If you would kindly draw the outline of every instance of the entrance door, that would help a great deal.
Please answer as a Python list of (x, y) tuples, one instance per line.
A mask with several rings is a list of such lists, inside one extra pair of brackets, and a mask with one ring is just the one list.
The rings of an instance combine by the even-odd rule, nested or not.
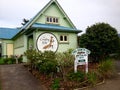
[(13, 44), (7, 44), (7, 54), (9, 58), (12, 54), (13, 56)]
[(28, 37), (28, 49), (33, 49), (34, 48), (33, 35), (32, 35)]

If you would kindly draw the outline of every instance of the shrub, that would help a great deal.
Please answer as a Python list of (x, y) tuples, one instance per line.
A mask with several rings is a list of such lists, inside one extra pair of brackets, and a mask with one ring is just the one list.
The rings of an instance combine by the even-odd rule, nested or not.
[(38, 61), (41, 60), (42, 57), (43, 59), (42, 52), (37, 52), (36, 50), (30, 49), (25, 52), (24, 53), (25, 56), (27, 57), (29, 66), (30, 66), (31, 71), (32, 71)]
[(57, 62), (54, 60), (46, 60), (42, 61), (41, 63), (39, 63), (37, 67), (38, 67), (39, 71), (46, 74), (55, 73), (57, 72)]
[(58, 78), (54, 79), (52, 86), (51, 84), (52, 90), (58, 90), (60, 87), (60, 80), (61, 79)]
[(72, 72), (68, 73), (67, 78), (72, 81), (75, 81), (80, 82), (84, 81), (85, 77), (85, 73), (83, 72), (78, 71), (77, 73)]
[(2, 58), (0, 58), (0, 65), (5, 64), (4, 59)]
[(113, 73), (114, 69), (114, 65), (113, 60), (108, 59), (108, 60), (103, 61), (99, 64), (99, 68), (98, 69), (102, 76), (105, 77), (110, 77)]
[[(56, 58), (57, 61), (59, 66), (59, 69), (63, 77), (64, 81), (66, 81), (66, 77), (65, 77), (71, 68), (72, 70), (74, 66), (74, 56), (70, 53), (72, 53), (72, 49), (69, 49), (68, 51), (61, 53), (57, 53)], [(67, 70), (66, 71), (66, 69), (67, 69)]]
[(6, 63), (7, 64), (12, 64), (16, 63), (16, 60), (13, 58), (4, 58), (4, 60)]
[(13, 58), (1, 58), (0, 60), (0, 64), (13, 64), (17, 61)]
[(29, 49), (31, 50), (27, 50), (24, 54), (28, 57), (27, 58), (29, 61), (30, 66), (31, 70), (31, 72), (34, 67), (39, 69), (40, 72), (47, 74), (49, 74), (53, 72), (57, 72), (57, 61), (55, 59), (56, 56), (54, 52), (50, 51), (41, 52), (37, 52), (36, 50)]
[(87, 79), (89, 84), (91, 85), (95, 85), (97, 82), (98, 78), (96, 73), (94, 72), (88, 72), (87, 75)]
[(23, 61), (23, 56), (21, 55), (18, 59), (18, 63), (22, 63)]

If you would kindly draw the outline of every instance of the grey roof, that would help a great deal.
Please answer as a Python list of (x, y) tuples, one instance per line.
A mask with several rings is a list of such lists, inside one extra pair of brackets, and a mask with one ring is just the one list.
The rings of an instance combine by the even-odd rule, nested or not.
[(57, 32), (58, 31), (70, 32), (74, 32), (79, 33), (82, 31), (75, 28), (71, 28), (57, 25), (50, 24), (46, 24), (36, 23), (32, 25), (32, 28), (37, 28), (41, 29), (52, 30)]
[(0, 28), (0, 39), (12, 39), (12, 37), (16, 35), (20, 30), (19, 29), (11, 28)]

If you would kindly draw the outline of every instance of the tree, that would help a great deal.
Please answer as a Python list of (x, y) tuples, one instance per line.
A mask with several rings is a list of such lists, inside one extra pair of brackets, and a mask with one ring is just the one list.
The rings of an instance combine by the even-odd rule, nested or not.
[(79, 45), (80, 47), (84, 47), (90, 50), (91, 52), (91, 56), (94, 61), (98, 61), (102, 59), (102, 60), (109, 56), (111, 54), (118, 52), (120, 46), (118, 34), (116, 29), (109, 25), (110, 24), (104, 23), (99, 23), (95, 24), (91, 26), (86, 29), (86, 33), (80, 36), (79, 39)]

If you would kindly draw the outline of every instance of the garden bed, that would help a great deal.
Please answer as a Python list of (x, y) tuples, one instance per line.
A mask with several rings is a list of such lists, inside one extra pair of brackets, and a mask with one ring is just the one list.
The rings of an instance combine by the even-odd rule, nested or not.
[[(77, 88), (82, 89), (86, 87), (97, 85), (104, 82), (104, 81), (103, 77), (99, 77), (98, 75), (96, 80), (94, 77), (95, 76), (91, 76), (90, 79), (94, 79), (92, 80), (91, 81), (86, 78), (86, 76), (81, 79), (84, 79), (80, 81), (72, 80), (68, 78), (67, 79), (65, 82), (61, 74), (60, 73), (54, 74), (56, 75), (51, 74), (47, 75), (42, 73), (39, 73), (41, 72), (35, 69), (33, 69), (32, 72), (30, 71), (39, 81), (40, 79), (41, 84), (42, 84), (49, 90), (55, 90), (55, 89), (54, 88), (58, 88), (60, 89), (56, 89), (57, 90), (68, 90), (79, 89)], [(98, 64), (96, 63), (89, 63), (89, 72), (93, 72), (93, 71), (95, 72), (97, 70), (98, 66)], [(85, 66), (83, 65), (84, 66), (79, 66), (78, 69), (78, 73), (79, 71), (85, 73), (85, 69), (84, 71)], [(72, 69), (66, 69), (66, 72), (69, 72), (67, 71), (71, 72), (74, 70)], [(78, 78), (77, 76), (76, 78)]]
[(93, 86), (101, 82), (103, 82), (104, 78), (106, 78), (112, 75), (113, 73), (113, 63), (111, 59), (103, 60), (103, 62), (97, 63), (89, 63), (88, 66), (89, 71), (86, 75), (85, 70), (85, 65), (78, 66), (78, 70), (77, 73), (74, 73), (74, 56), (72, 55), (70, 50), (63, 53), (55, 53), (50, 51), (40, 52), (36, 52), (36, 50), (29, 50), (25, 52), (25, 54), (29, 60), (28, 67), (30, 71), (36, 78), (40, 80), (40, 82), (48, 88), (48, 90), (61, 90), (59, 89), (66, 90), (72, 90), (77, 88), (81, 88), (91, 86)]

